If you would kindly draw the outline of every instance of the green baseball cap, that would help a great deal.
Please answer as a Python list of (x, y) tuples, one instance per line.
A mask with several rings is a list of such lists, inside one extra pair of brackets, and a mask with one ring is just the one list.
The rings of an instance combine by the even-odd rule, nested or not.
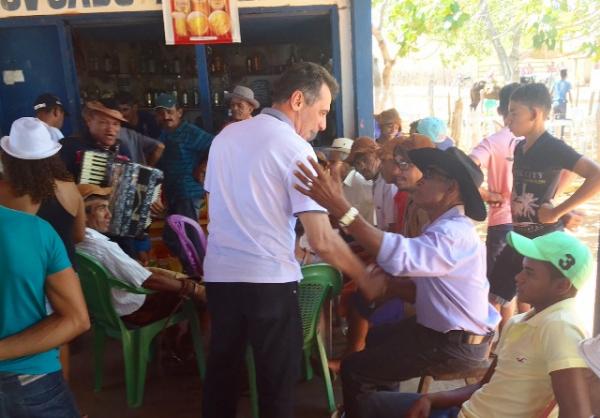
[(175, 107), (176, 107), (177, 103), (176, 97), (171, 94), (165, 93), (161, 93), (157, 98), (154, 109), (158, 109), (162, 108), (169, 109)]
[(592, 255), (588, 247), (579, 240), (571, 235), (561, 231), (557, 231), (532, 239), (525, 237), (514, 232), (509, 232), (507, 236), (507, 243), (516, 250), (519, 254), (532, 259), (549, 262), (554, 266), (573, 284), (576, 289), (581, 289), (586, 280), (592, 275), (593, 263)]

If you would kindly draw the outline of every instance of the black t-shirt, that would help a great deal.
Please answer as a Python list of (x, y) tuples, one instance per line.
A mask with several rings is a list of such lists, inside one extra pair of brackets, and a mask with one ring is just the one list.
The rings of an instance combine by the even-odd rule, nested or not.
[(563, 141), (556, 138), (545, 131), (528, 151), (524, 152), (525, 141), (521, 141), (516, 147), (514, 153), (513, 176), (513, 183), (511, 207), (514, 228), (516, 232), (531, 237), (539, 236), (561, 228), (561, 223), (551, 224), (540, 224), (537, 215), (538, 209), (542, 204), (550, 202), (556, 192), (560, 175), (562, 169), (571, 170), (582, 156)]
[(138, 113), (138, 122), (136, 126), (125, 124), (126, 128), (132, 129), (146, 136), (156, 139), (160, 136), (161, 130), (156, 119), (155, 115), (151, 114), (151, 113), (139, 110)]

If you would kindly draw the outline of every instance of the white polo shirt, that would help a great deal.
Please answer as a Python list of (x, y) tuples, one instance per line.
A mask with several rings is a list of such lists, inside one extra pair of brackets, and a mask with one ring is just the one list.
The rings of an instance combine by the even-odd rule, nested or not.
[(268, 108), (256, 117), (229, 125), (214, 139), (210, 150), (204, 186), (206, 191), (210, 193), (209, 206), (208, 244), (204, 264), (205, 282), (285, 283), (301, 279), (300, 267), (294, 256), (296, 214), (312, 211), (326, 211), (311, 199), (296, 191), (292, 186), (298, 182), (293, 173), (297, 168), (298, 160), (306, 163), (309, 156), (316, 160), (316, 156), (310, 144), (296, 133), (291, 122), (282, 112)]

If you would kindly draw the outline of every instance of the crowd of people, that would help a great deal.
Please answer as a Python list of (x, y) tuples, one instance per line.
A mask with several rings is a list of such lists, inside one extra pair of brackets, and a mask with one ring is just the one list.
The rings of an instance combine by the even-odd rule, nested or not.
[[(339, 307), (348, 325), (346, 348), (341, 358), (329, 359), (330, 372), (340, 375), (343, 399), (337, 414), (348, 418), (441, 417), (539, 417), (557, 405), (561, 417), (588, 418), (593, 415), (589, 380), (600, 371), (600, 339), (589, 339), (575, 311), (575, 296), (592, 274), (593, 258), (589, 249), (570, 232), (582, 220), (577, 208), (600, 192), (600, 166), (544, 129), (554, 101), (544, 84), (509, 84), (499, 89), (497, 111), (505, 125), (467, 153), (456, 147), (442, 120), (431, 116), (412, 122), (407, 133), (396, 108), (376, 114), (378, 135), (335, 139), (327, 149), (315, 150), (310, 143), (323, 129), (340, 86), (322, 66), (304, 61), (289, 68), (273, 86), (272, 105), (261, 109), (250, 88), (238, 85), (228, 97), (232, 117), (215, 136), (186, 121), (176, 98), (166, 93), (158, 97), (154, 115), (140, 110), (130, 93), (84, 104), (84, 123), (77, 134), (64, 138), (60, 130), (66, 113), (60, 98), (43, 93), (33, 104), (34, 116), (17, 119), (0, 143), (0, 417), (80, 417), (68, 384), (68, 342), (88, 329), (90, 321), (77, 275), (76, 251), (94, 258), (119, 281), (155, 291), (149, 295), (113, 291), (110, 302), (123, 321), (137, 327), (169, 316), (184, 298), (192, 298), (210, 318), (207, 373), (203, 383), (202, 418), (235, 418), (248, 343), (255, 360), (260, 417), (271, 418), (293, 417), (303, 340), (298, 295), (302, 264), (326, 262), (343, 272), (345, 282)], [(149, 238), (110, 235), (112, 188), (83, 182), (82, 157), (88, 151), (110, 153), (114, 159), (158, 168), (163, 172), (162, 197), (151, 206), (155, 216), (182, 215), (197, 222), (201, 206), (208, 202), (208, 236), (206, 249), (197, 234), (188, 236), (204, 260), (201, 280), (172, 229), (166, 225), (162, 240), (183, 265), (183, 273), (149, 267)], [(489, 367), (480, 383), (450, 391), (427, 394), (399, 393), (399, 383), (415, 377), (465, 371)], [(584, 181), (567, 199), (556, 201), (575, 175)], [(488, 224), (486, 243), (479, 239), (475, 222)]]

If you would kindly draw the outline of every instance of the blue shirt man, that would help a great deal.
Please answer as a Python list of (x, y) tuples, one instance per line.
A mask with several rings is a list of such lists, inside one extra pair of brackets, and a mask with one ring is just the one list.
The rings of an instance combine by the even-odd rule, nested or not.
[[(157, 119), (162, 129), (159, 139), (164, 143), (165, 148), (157, 167), (164, 171), (163, 193), (165, 198), (167, 215), (182, 215), (198, 221), (201, 201), (205, 193), (203, 186), (194, 175), (202, 161), (206, 159), (214, 136), (195, 126), (183, 120), (183, 110), (172, 95), (162, 94), (158, 97), (156, 109)], [(188, 273), (193, 274), (193, 270), (180, 246), (176, 235), (171, 228), (166, 227), (163, 234), (163, 238), (167, 246), (173, 254), (177, 255)], [(189, 237), (197, 248), (201, 248), (196, 235), (191, 234)]]

